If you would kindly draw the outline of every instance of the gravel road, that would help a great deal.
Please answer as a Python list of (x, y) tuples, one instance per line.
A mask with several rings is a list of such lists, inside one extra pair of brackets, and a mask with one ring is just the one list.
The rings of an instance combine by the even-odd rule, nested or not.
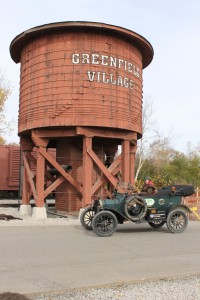
[(200, 275), (195, 276), (187, 277), (179, 279), (165, 279), (157, 281), (139, 283), (103, 288), (96, 288), (84, 290), (74, 290), (63, 293), (43, 295), (42, 294), (29, 297), (34, 300), (64, 300), (68, 299), (75, 300), (97, 300), (101, 299), (112, 300), (167, 300), (195, 300), (200, 299)]
[(57, 217), (54, 215), (49, 214), (48, 218), (44, 219), (35, 219), (30, 216), (23, 216), (19, 215), (19, 212), (17, 208), (7, 207), (0, 207), (0, 214), (10, 215), (14, 217), (19, 219), (10, 220), (10, 221), (1, 220), (1, 217), (0, 220), (0, 226), (45, 226), (60, 225), (58, 226), (65, 225), (71, 225), (80, 224), (80, 223), (77, 217), (67, 217), (69, 218), (61, 217)]

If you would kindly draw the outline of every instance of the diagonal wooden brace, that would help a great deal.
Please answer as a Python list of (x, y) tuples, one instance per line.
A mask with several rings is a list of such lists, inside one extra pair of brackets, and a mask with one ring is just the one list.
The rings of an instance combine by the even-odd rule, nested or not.
[(66, 173), (64, 169), (59, 165), (51, 155), (42, 148), (40, 147), (38, 151), (43, 155), (46, 160), (48, 160), (49, 163), (56, 168), (59, 172), (80, 194), (83, 194), (83, 189), (81, 185), (68, 173)]
[[(120, 169), (119, 165), (121, 162), (121, 155), (119, 155), (109, 167), (108, 170), (110, 172), (114, 175), (117, 174)], [(103, 178), (99, 178), (95, 183), (92, 188), (92, 195), (98, 190), (105, 181)]]
[(31, 187), (32, 192), (35, 200), (39, 199), (38, 198), (37, 193), (35, 186), (35, 184), (33, 180), (34, 176), (32, 171), (30, 170), (26, 155), (26, 153), (23, 153), (23, 158), (24, 164), (28, 179), (29, 183)]
[[(116, 188), (118, 184), (118, 180), (113, 176), (111, 172), (109, 172), (107, 168), (105, 166), (97, 156), (92, 149), (87, 149), (87, 151), (90, 156), (96, 164), (104, 174), (106, 177), (115, 188)], [(122, 193), (124, 192), (122, 188), (120, 187), (118, 187), (118, 191)]]
[(63, 176), (59, 176), (44, 192), (44, 197), (47, 197), (48, 193), (49, 194), (63, 182), (65, 181), (65, 178)]

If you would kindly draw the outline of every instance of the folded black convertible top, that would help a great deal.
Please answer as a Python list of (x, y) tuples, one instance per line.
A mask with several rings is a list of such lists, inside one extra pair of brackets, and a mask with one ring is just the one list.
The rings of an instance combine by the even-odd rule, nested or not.
[[(191, 185), (175, 185), (171, 186), (168, 186), (161, 189), (158, 189), (157, 193), (153, 196), (155, 197), (170, 196), (182, 196), (184, 197), (189, 196), (195, 193), (194, 187)], [(176, 191), (172, 192), (172, 188), (174, 188), (175, 186), (175, 190)]]

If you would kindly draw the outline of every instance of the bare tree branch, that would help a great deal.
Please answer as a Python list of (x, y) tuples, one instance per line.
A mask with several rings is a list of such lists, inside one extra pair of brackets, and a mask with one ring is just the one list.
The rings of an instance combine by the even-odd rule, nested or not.
[(137, 181), (140, 172), (146, 159), (151, 151), (151, 144), (152, 140), (156, 138), (157, 134), (157, 133), (154, 126), (155, 126), (155, 121), (153, 117), (154, 113), (153, 100), (150, 98), (152, 97), (148, 97), (144, 100), (143, 105), (142, 119), (143, 123), (143, 134), (142, 138), (138, 141), (138, 147), (136, 155), (137, 163), (137, 167), (135, 177), (135, 181)]
[(12, 121), (8, 121), (4, 113), (5, 103), (12, 91), (10, 85), (10, 83), (5, 79), (5, 75), (0, 69), (0, 136), (1, 136), (12, 131), (12, 127), (13, 123)]

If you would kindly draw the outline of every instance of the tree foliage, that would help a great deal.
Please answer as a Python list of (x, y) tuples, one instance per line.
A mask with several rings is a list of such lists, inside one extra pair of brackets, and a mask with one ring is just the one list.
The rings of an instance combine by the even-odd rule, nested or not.
[[(168, 185), (181, 184), (191, 184), (195, 186), (200, 186), (200, 157), (199, 152), (191, 152), (186, 154), (176, 150), (167, 142), (163, 139), (155, 143), (156, 146), (152, 146), (152, 151), (148, 158), (147, 157), (145, 161), (141, 170), (138, 180), (139, 181), (143, 182), (146, 176), (150, 176), (154, 182), (155, 186), (158, 188)], [(137, 183), (138, 186), (141, 183)]]
[(0, 135), (0, 145), (5, 145), (6, 144), (6, 140), (2, 137)]
[(144, 101), (143, 114), (143, 135), (142, 139), (138, 141), (138, 149), (136, 155), (135, 168), (136, 166), (135, 181), (136, 188), (141, 189), (143, 185), (145, 177), (150, 176), (154, 182), (157, 189), (167, 185), (180, 184), (191, 184), (195, 186), (200, 186), (200, 145), (192, 147), (189, 143), (187, 153), (183, 153), (174, 149), (172, 145), (173, 137), (170, 135), (166, 137), (162, 137), (156, 129), (154, 123), (153, 112), (154, 114), (153, 102), (149, 97)]

